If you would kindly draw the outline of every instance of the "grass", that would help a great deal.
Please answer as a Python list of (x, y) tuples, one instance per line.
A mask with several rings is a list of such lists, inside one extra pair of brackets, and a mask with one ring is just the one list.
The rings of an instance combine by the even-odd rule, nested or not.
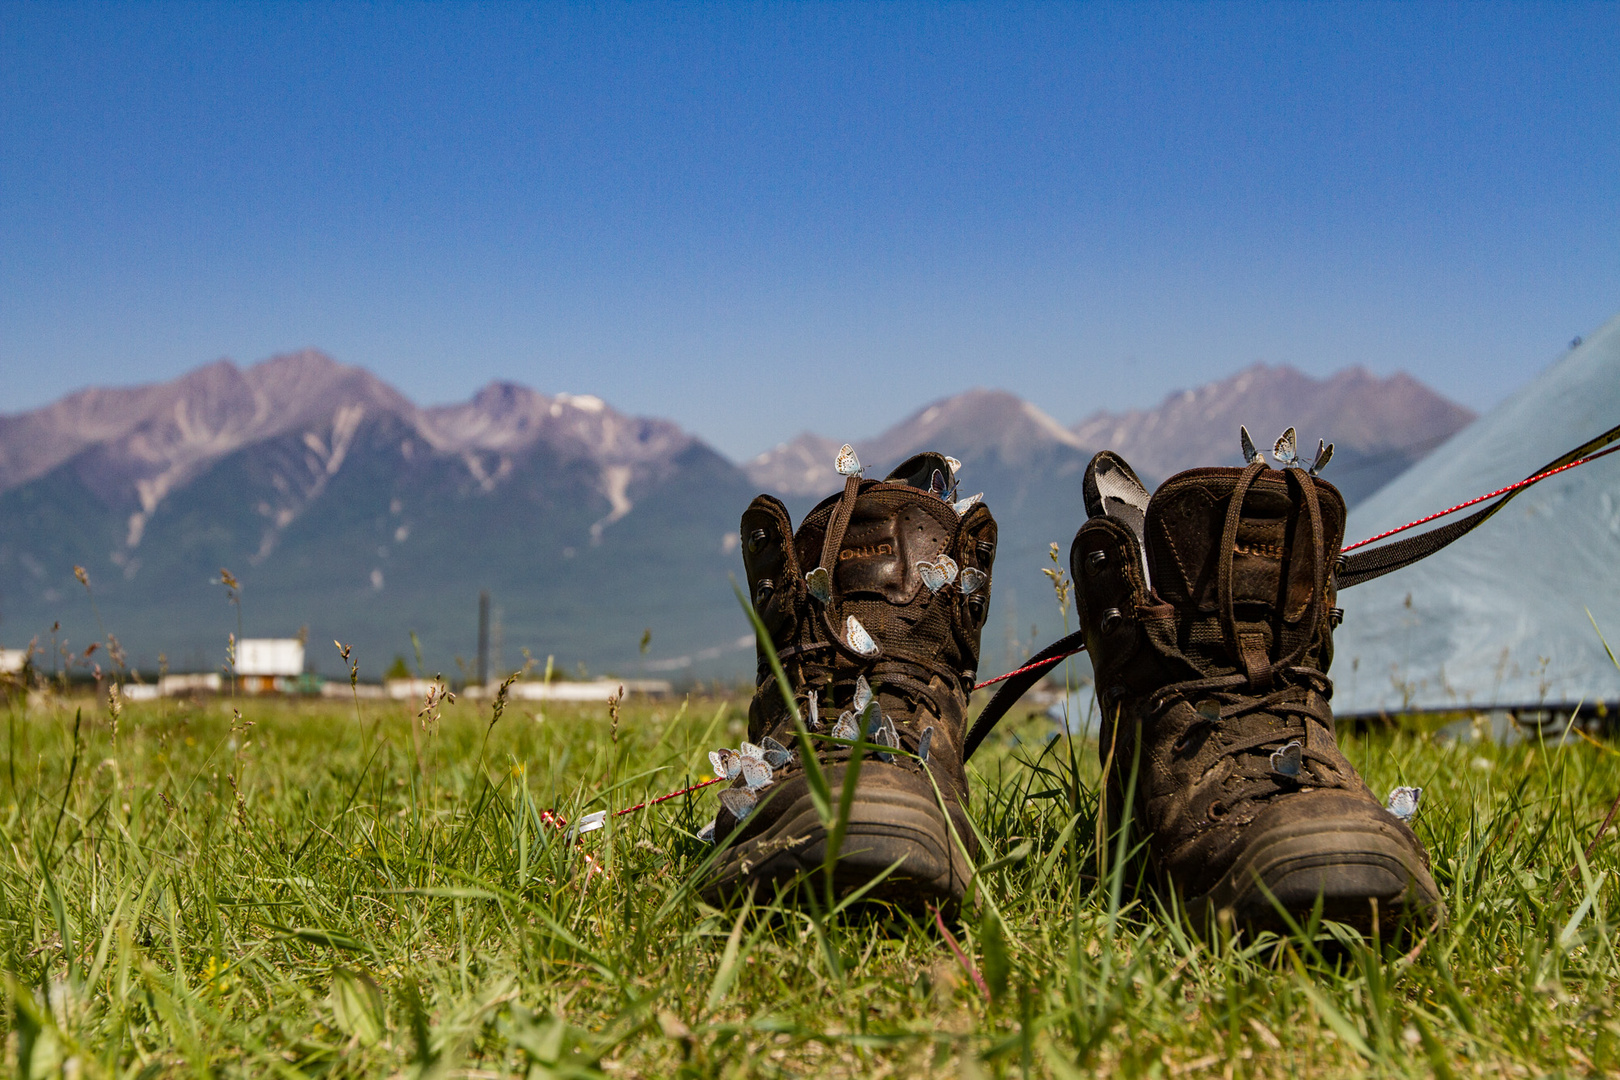
[(1620, 784), (1620, 758), (1608, 744), (1477, 746), (1436, 741), (1420, 731), (1350, 736), (1347, 750), (1377, 791), (1405, 782), (1425, 788), (1417, 830), (1430, 849), (1452, 921), (1417, 945), (1332, 941), (1331, 927), (1291, 939), (1206, 945), (1118, 880), (1095, 880), (1095, 745), (1044, 742), (1043, 720), (1003, 725), (1026, 741), (994, 740), (975, 760), (974, 806), (989, 867), (948, 943), (933, 921), (717, 911), (696, 901), (689, 887), (710, 853), (693, 835), (714, 812), (712, 789), (617, 818), (575, 843), (545, 819), (620, 808), (707, 776), (706, 750), (741, 739), (746, 701), (714, 699), (572, 708), (511, 705), (492, 728), (490, 705), (462, 701), (418, 717), (418, 705), (219, 700), (125, 705), (118, 717), (90, 697), (0, 706), (6, 726), (0, 797), (0, 942), (6, 975), (5, 1061), (20, 1074), (127, 1077), (228, 1075), (645, 1076), (1512, 1075), (1613, 1073), (1620, 1064), (1620, 1022), (1613, 1000), (1620, 966), (1611, 936), (1619, 839), (1611, 832), (1583, 859)]

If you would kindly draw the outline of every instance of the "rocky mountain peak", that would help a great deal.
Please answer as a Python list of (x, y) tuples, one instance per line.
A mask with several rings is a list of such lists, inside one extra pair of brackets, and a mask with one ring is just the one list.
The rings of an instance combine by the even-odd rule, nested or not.
[(1348, 460), (1374, 457), (1410, 463), (1473, 420), (1474, 414), (1403, 373), (1381, 378), (1361, 367), (1346, 368), (1325, 379), (1314, 378), (1290, 366), (1255, 364), (1227, 378), (1166, 396), (1156, 408), (1097, 413), (1076, 425), (1071, 432), (1082, 444), (1119, 451), (1145, 478), (1162, 479), (1182, 469), (1206, 464), (1236, 464), (1239, 458), (1238, 428), (1244, 424), (1266, 448), (1286, 427), (1297, 427), (1300, 445), (1313, 447), (1319, 438), (1337, 444), (1341, 474)]

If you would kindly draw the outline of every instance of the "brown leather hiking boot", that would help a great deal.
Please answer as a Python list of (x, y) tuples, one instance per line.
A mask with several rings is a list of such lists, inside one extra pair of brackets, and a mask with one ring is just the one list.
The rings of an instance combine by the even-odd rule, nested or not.
[[(1110, 823), (1126, 820), (1149, 841), (1147, 856), (1159, 882), (1177, 893), (1197, 926), (1224, 912), (1250, 929), (1286, 929), (1279, 907), (1302, 925), (1320, 901), (1324, 916), (1368, 930), (1376, 921), (1392, 932), (1405, 915), (1434, 922), (1444, 915), (1425, 851), (1407, 824), (1378, 801), (1337, 746), (1330, 697), (1331, 628), (1338, 622), (1333, 571), (1343, 538), (1345, 504), (1336, 489), (1302, 468), (1268, 469), (1254, 452), (1246, 468), (1203, 468), (1172, 476), (1150, 499), (1135, 475), (1117, 456), (1103, 452), (1088, 467), (1084, 486), (1089, 519), (1079, 530), (1070, 552), (1081, 625), (1096, 675)], [(1134, 769), (1134, 799), (1125, 813), (1124, 800)]]
[[(846, 741), (863, 734), (871, 746), (863, 752), (848, 823), (833, 872), (835, 890), (844, 895), (894, 868), (868, 895), (921, 911), (929, 901), (949, 906), (963, 897), (977, 845), (965, 813), (967, 794), (961, 746), (987, 604), (998, 529), (978, 495), (955, 503), (955, 461), (933, 453), (914, 456), (882, 482), (862, 480), (853, 452), (846, 446), (838, 462), (847, 487), (812, 510), (795, 534), (783, 504), (762, 494), (742, 517), (741, 540), (751, 599), (772, 641), (836, 802), (853, 749)], [(829, 836), (812, 800), (794, 724), (763, 648), (749, 718), (749, 743), (710, 755), (718, 775), (730, 777), (713, 830), (715, 842), (727, 845), (702, 895), (716, 904), (752, 887), (764, 898), (823, 866)]]

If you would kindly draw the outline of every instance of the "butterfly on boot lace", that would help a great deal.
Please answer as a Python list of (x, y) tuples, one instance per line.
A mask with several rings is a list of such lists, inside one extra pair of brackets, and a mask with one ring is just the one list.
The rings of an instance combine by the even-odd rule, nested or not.
[(831, 599), (831, 575), (825, 567), (818, 566), (805, 574), (805, 584), (810, 595), (823, 604), (829, 603)]
[(840, 448), (835, 461), (835, 469), (841, 475), (847, 477), (860, 477), (863, 473), (863, 468), (852, 445), (846, 443)]
[(1293, 740), (1271, 754), (1270, 759), (1271, 768), (1277, 774), (1288, 777), (1298, 777), (1301, 771), (1303, 758), (1303, 746), (1299, 741)]
[(846, 643), (850, 649), (861, 656), (868, 657), (876, 655), (879, 650), (878, 645), (860, 621), (853, 615), (848, 615), (846, 622)]

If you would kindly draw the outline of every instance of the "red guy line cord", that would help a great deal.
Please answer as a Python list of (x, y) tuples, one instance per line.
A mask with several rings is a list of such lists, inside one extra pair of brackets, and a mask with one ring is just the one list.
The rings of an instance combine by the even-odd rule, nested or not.
[(1522, 480), (1487, 494), (1482, 495), (1342, 548), (1340, 553), (1349, 552), (1370, 544), (1494, 498), (1507, 494), (1563, 472), (1585, 464), (1619, 450), (1620, 446), (1614, 446), (1577, 460)]

